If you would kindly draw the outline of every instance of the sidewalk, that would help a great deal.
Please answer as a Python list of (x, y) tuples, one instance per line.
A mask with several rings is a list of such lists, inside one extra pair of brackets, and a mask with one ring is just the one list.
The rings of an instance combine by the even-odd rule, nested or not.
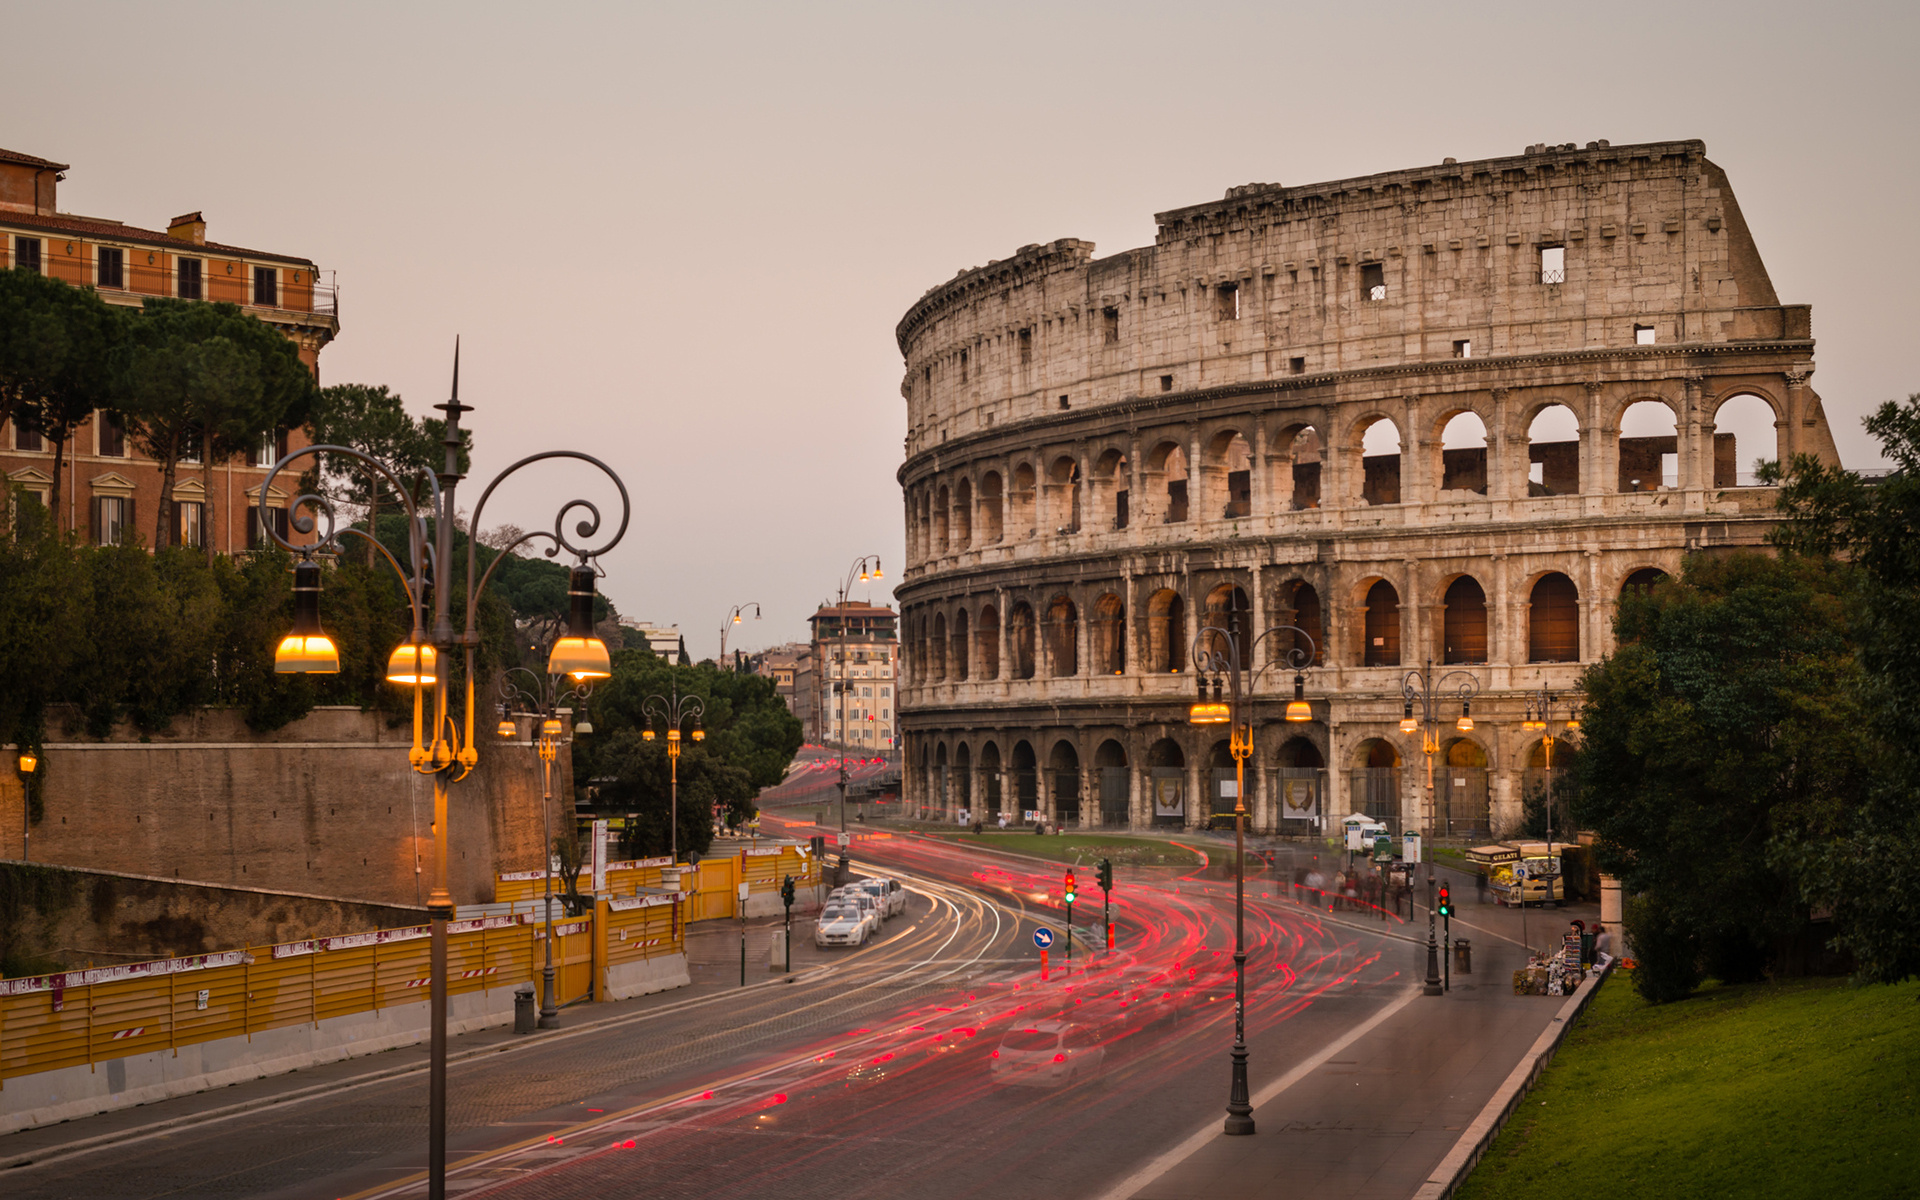
[[(1512, 995), (1510, 973), (1525, 961), (1519, 947), (1501, 940), (1475, 941), (1474, 972), (1455, 976), (1452, 991), (1438, 998), (1421, 995), (1416, 983), (1381, 1012), (1280, 1078), (1254, 1081), (1256, 1134), (1239, 1137), (1217, 1136), (1224, 1111), (1211, 1116), (1198, 1146), (1182, 1158), (1177, 1151), (1108, 1194), (1103, 1200), (1235, 1200), (1279, 1194), (1314, 1196), (1317, 1200), (1412, 1197), (1563, 1007), (1561, 998)], [(1424, 947), (1413, 955), (1422, 964), (1414, 980), (1424, 973)]]

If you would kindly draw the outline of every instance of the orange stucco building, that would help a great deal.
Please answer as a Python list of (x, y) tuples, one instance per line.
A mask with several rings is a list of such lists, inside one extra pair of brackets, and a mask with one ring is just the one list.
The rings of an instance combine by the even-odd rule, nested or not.
[[(55, 195), (67, 165), (0, 148), (0, 267), (26, 269), (79, 286), (91, 286), (109, 303), (138, 307), (149, 297), (230, 302), (281, 331), (297, 345), (302, 360), (317, 374), (319, 353), (339, 332), (337, 292), (310, 259), (211, 242), (200, 211), (175, 217), (164, 232), (59, 211)], [(143, 458), (106, 414), (98, 413), (77, 429), (66, 449), (58, 498), (52, 495), (53, 450), (30, 431), (0, 424), (0, 470), (9, 486), (59, 510), (62, 527), (87, 531), (95, 541), (113, 541), (128, 526), (151, 543), (163, 485), (158, 464)], [(304, 430), (264, 431), (260, 448), (245, 460), (216, 463), (209, 483), (200, 463), (180, 463), (174, 484), (175, 518), (162, 538), (170, 544), (201, 545), (210, 525), (216, 550), (229, 553), (249, 548), (264, 521), (284, 529), (289, 492), (261, 493), (268, 466), (290, 447), (304, 444)]]

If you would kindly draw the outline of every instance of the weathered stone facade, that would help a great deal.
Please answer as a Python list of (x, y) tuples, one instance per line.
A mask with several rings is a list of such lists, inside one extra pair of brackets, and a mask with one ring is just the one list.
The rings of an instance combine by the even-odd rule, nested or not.
[[(1155, 245), (1096, 260), (1090, 244), (1066, 238), (960, 274), (918, 300), (898, 325), (909, 419), (904, 486), (909, 564), (899, 588), (905, 663), (901, 694), (907, 809), (1041, 810), (1067, 824), (1154, 824), (1154, 795), (1183, 797), (1186, 825), (1211, 819), (1225, 733), (1186, 725), (1195, 631), (1238, 606), (1254, 631), (1291, 623), (1314, 633), (1321, 661), (1306, 677), (1316, 720), (1293, 726), (1280, 719), (1292, 678), (1266, 671), (1248, 793), (1256, 830), (1280, 830), (1284, 780), (1313, 781), (1328, 819), (1354, 810), (1459, 838), (1512, 829), (1543, 764), (1539, 733), (1521, 729), (1528, 691), (1574, 689), (1583, 666), (1609, 651), (1620, 592), (1676, 568), (1687, 551), (1761, 544), (1775, 494), (1743, 483), (1740, 463), (1799, 451), (1838, 461), (1816, 393), (1809, 308), (1779, 303), (1724, 174), (1695, 140), (1631, 146), (1535, 146), (1519, 157), (1445, 165), (1309, 186), (1246, 185), (1217, 201), (1159, 214)], [(1399, 733), (1402, 678), (1427, 658), (1478, 679), (1471, 734), (1443, 726), (1431, 819), (1420, 736)], [(1772, 410), (1772, 443), (1737, 447), (1715, 418), (1737, 396)], [(1454, 444), (1478, 421), (1484, 444)]]

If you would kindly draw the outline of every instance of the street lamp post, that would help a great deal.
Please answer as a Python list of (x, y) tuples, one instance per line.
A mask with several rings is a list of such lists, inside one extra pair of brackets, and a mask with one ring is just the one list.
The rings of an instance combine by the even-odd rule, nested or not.
[(23, 847), (22, 862), (30, 862), (30, 840), (31, 794), (33, 786), (33, 777), (38, 765), (38, 757), (30, 751), (24, 749), (19, 752), (17, 762), (22, 781), (23, 811)]
[[(1562, 698), (1543, 684), (1537, 693), (1529, 694), (1522, 729), (1542, 732), (1546, 771), (1545, 784), (1546, 836), (1550, 866), (1555, 872), (1548, 877), (1547, 900), (1551, 901), (1559, 866), (1554, 850), (1553, 829), (1553, 752), (1556, 740), (1552, 731), (1555, 705), (1565, 704), (1567, 713), (1564, 727), (1569, 734), (1580, 730), (1577, 701)], [(1521, 892), (1523, 915), (1525, 910), (1525, 889), (1523, 884)]]
[(731, 626), (741, 624), (744, 610), (751, 609), (755, 620), (761, 620), (760, 606), (756, 601), (735, 605), (730, 611), (720, 630), (720, 655), (719, 662), (722, 669), (730, 669), (726, 656), (726, 641)]
[(665, 729), (670, 767), (670, 853), (675, 863), (679, 862), (677, 850), (677, 764), (682, 751), (683, 727), (689, 719), (695, 724), (690, 736), (696, 743), (704, 740), (703, 716), (704, 700), (696, 694), (683, 696), (677, 691), (677, 674), (671, 681), (668, 696), (652, 695), (643, 702), (643, 714), (649, 722), (643, 731), (643, 740), (650, 742), (656, 739), (653, 721), (660, 721)]
[(857, 558), (839, 587), (837, 611), (838, 630), (836, 640), (838, 646), (839, 678), (833, 682), (838, 696), (839, 764), (838, 776), (840, 829), (839, 862), (835, 880), (842, 885), (846, 883), (849, 866), (847, 843), (846, 809), (849, 778), (847, 761), (848, 735), (846, 724), (846, 693), (850, 686), (851, 672), (846, 656), (847, 630), (846, 608), (848, 596), (856, 581), (863, 583), (882, 578), (881, 561), (879, 555), (865, 555)]
[[(1235, 763), (1235, 1035), (1231, 1055), (1231, 1086), (1224, 1131), (1228, 1135), (1249, 1135), (1255, 1132), (1247, 1070), (1248, 1051), (1245, 1039), (1244, 839), (1247, 810), (1245, 804), (1245, 762), (1253, 752), (1253, 727), (1250, 710), (1253, 700), (1252, 689), (1264, 667), (1254, 668), (1243, 689), (1243, 660), (1252, 657), (1260, 642), (1275, 633), (1290, 633), (1295, 641), (1275, 663), (1294, 673), (1294, 694), (1284, 713), (1287, 721), (1303, 722), (1312, 720), (1311, 707), (1304, 695), (1304, 673), (1314, 662), (1317, 652), (1311, 636), (1295, 626), (1276, 626), (1257, 635), (1243, 648), (1238, 620), (1229, 620), (1230, 628), (1204, 627), (1192, 642), (1198, 694), (1188, 713), (1191, 725), (1230, 724), (1229, 749)], [(1223, 674), (1226, 682), (1225, 699), (1222, 690)], [(1211, 700), (1208, 695), (1209, 675), (1212, 687)]]
[[(293, 583), (294, 628), (276, 649), (276, 673), (336, 673), (339, 653), (319, 621), (320, 567), (312, 555), (338, 552), (341, 535), (358, 535), (371, 544), (397, 573), (409, 602), (414, 628), (388, 660), (387, 680), (413, 689), (414, 713), (410, 766), (434, 781), (434, 880), (428, 901), (431, 937), (428, 1200), (445, 1200), (448, 927), (456, 909), (448, 884), (448, 789), (471, 773), (479, 758), (474, 732), (476, 651), (480, 644), (478, 600), (497, 566), (521, 545), (541, 537), (552, 543), (544, 553), (555, 558), (563, 549), (577, 557), (570, 574), (568, 629), (552, 646), (547, 672), (570, 675), (577, 681), (611, 675), (609, 654), (593, 631), (594, 561), (623, 538), (632, 511), (624, 483), (606, 463), (578, 451), (545, 451), (515, 461), (486, 485), (469, 518), (468, 529), (479, 530), (486, 502), (501, 483), (524, 467), (547, 460), (572, 459), (598, 468), (618, 490), (621, 506), (619, 525), (604, 544), (591, 544), (604, 523), (598, 506), (577, 498), (560, 507), (552, 529), (524, 533), (502, 548), (483, 571), (476, 563), (478, 540), (468, 537), (463, 631), (456, 633), (451, 618), (457, 487), (461, 480), (461, 415), (473, 409), (458, 400), (458, 345), (449, 400), (434, 407), (445, 414), (442, 467), (414, 480), (428, 492), (422, 505), (397, 468), (349, 447), (325, 444), (304, 446), (276, 462), (261, 486), (265, 496), (289, 464), (306, 456), (337, 455), (353, 460), (392, 485), (406, 511), (411, 576), (370, 530), (337, 529), (330, 499), (311, 493), (298, 495), (288, 507), (291, 533), (314, 534), (319, 519), (300, 510), (309, 508), (327, 520), (324, 534), (312, 545), (297, 545), (270, 524), (264, 526), (277, 542), (298, 556)], [(465, 696), (460, 717), (454, 714), (446, 662), (457, 647), (463, 655)], [(576, 545), (567, 532), (568, 517), (581, 510), (571, 536), (588, 544)], [(425, 693), (432, 689), (432, 713), (426, 712)]]
[(1454, 726), (1461, 732), (1470, 732), (1474, 728), (1470, 705), (1480, 686), (1477, 677), (1467, 671), (1450, 671), (1436, 677), (1430, 658), (1421, 667), (1409, 672), (1403, 682), (1404, 707), (1400, 730), (1408, 735), (1420, 731), (1426, 763), (1425, 805), (1426, 833), (1422, 852), (1427, 862), (1427, 880), (1429, 887), (1429, 931), (1426, 976), (1422, 986), (1425, 995), (1441, 995), (1444, 989), (1440, 974), (1435, 895), (1436, 878), (1432, 848), (1437, 814), (1433, 768), (1438, 748), (1438, 707), (1443, 691), (1459, 697), (1461, 712)]
[[(515, 667), (504, 673), (500, 681), (502, 718), (498, 732), (502, 738), (512, 738), (518, 731), (509, 706), (517, 699), (536, 724), (531, 736), (542, 763), (543, 797), (544, 962), (542, 974), (542, 998), (538, 1026), (545, 1029), (559, 1028), (553, 959), (553, 899), (552, 774), (558, 748), (572, 743), (559, 717), (559, 704), (573, 699), (585, 703), (592, 685), (584, 680), (572, 689), (560, 691), (561, 682), (566, 676), (537, 674), (525, 668)], [(592, 733), (592, 725), (584, 720), (574, 724), (572, 733)], [(515, 683), (514, 676), (524, 677), (524, 683)]]

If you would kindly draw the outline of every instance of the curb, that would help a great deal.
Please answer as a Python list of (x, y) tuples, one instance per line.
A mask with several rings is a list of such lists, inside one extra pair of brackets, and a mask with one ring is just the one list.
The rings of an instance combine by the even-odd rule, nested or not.
[(1617, 958), (1592, 974), (1565, 1003), (1549, 1028), (1543, 1031), (1525, 1056), (1414, 1195), (1412, 1200), (1447, 1200), (1468, 1177), (1520, 1102), (1524, 1098), (1550, 1061), (1574, 1023), (1617, 963)]

